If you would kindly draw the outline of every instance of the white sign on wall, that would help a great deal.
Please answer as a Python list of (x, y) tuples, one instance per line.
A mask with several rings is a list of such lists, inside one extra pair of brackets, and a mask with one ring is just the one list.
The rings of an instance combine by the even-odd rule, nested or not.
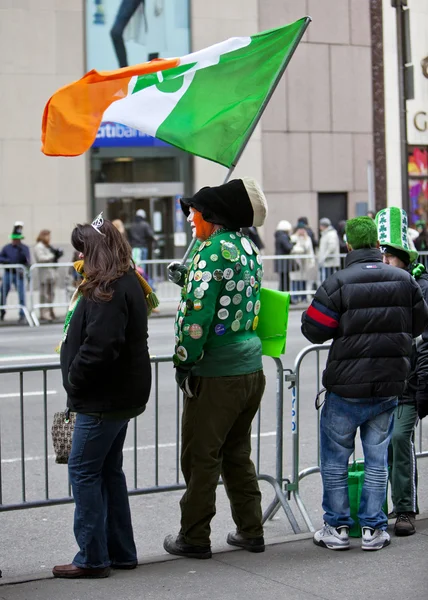
[(408, 144), (417, 146), (424, 145), (428, 145), (428, 0), (409, 0), (408, 4), (410, 11), (410, 32), (411, 52), (412, 62), (414, 66), (414, 87), (415, 95), (414, 100), (407, 100), (407, 118), (408, 140)]

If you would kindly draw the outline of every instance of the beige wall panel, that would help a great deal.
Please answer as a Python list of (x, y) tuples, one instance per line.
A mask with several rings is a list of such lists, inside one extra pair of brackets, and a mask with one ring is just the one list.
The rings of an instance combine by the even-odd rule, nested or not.
[(235, 36), (250, 36), (256, 34), (258, 31), (257, 21), (249, 19), (233, 20), (217, 18), (199, 18), (194, 20), (192, 35), (192, 50), (198, 50), (209, 46)]
[(349, 191), (354, 189), (353, 182), (353, 155), (352, 138), (351, 134), (332, 134), (312, 133), (311, 139), (312, 189), (317, 192)]
[[(27, 0), (28, 6), (30, 9), (43, 10), (48, 10), (52, 11), (55, 10), (55, 0)], [(74, 3), (79, 4), (79, 0), (78, 0)]]
[(57, 205), (57, 168), (54, 159), (48, 159), (40, 152), (39, 143), (26, 140), (6, 140), (3, 147), (3, 173), (4, 177), (3, 190), (5, 202), (17, 205), (24, 205), (33, 201), (37, 205), (41, 202), (46, 205)]
[(282, 191), (297, 191), (310, 190), (309, 134), (303, 133), (282, 133), (266, 132), (264, 136), (263, 145), (263, 162), (264, 184), (265, 190), (269, 192)]
[(300, 44), (287, 69), (287, 80), (286, 84), (288, 115), (288, 126), (290, 131), (329, 131), (331, 118), (330, 109), (330, 82), (328, 46), (321, 44)]
[[(82, 14), (83, 10), (83, 4), (86, 0), (54, 0), (55, 9), (60, 10), (75, 11)], [(38, 0), (31, 0), (36, 2)], [(83, 16), (82, 18), (82, 24), (83, 22)]]
[(331, 44), (346, 44), (350, 43), (350, 20), (348, 0), (308, 0), (308, 14), (314, 19), (308, 30), (308, 40), (311, 42), (319, 42)]
[(0, 0), (0, 9), (28, 9), (30, 0)]
[(372, 134), (353, 134), (353, 141), (354, 171), (354, 189), (357, 191), (365, 191), (368, 189), (367, 170), (367, 165), (368, 161), (373, 161), (373, 138)]
[(361, 202), (368, 203), (368, 192), (350, 192), (348, 195), (348, 219), (356, 217), (356, 204)]
[(83, 63), (83, 52), (79, 53), (81, 60), (76, 60), (76, 48), (83, 48), (84, 40), (84, 33), (82, 25), (82, 14), (75, 11), (70, 11), (60, 10), (55, 12), (56, 26), (56, 36), (57, 44), (55, 72), (63, 76), (67, 74), (71, 77), (80, 78), (86, 69)]
[(4, 139), (25, 139), (40, 140), (43, 111), (46, 103), (55, 90), (62, 86), (64, 81), (69, 81), (70, 77), (59, 78), (52, 75), (13, 74), (0, 75), (0, 89), (8, 92), (1, 95), (0, 128), (0, 136)]
[(351, 32), (351, 43), (354, 45), (358, 45), (371, 46), (370, 14), (370, 0), (350, 0), (350, 10)]
[(331, 75), (332, 115), (333, 131), (354, 132), (372, 132), (372, 96), (371, 73), (371, 48), (359, 47), (330, 46), (331, 58)]
[[(264, 0), (259, 3), (260, 9), (259, 24), (260, 22), (260, 30), (264, 30), (277, 27), (288, 24), (308, 15), (307, 0), (294, 0), (290, 1), (286, 0)], [(304, 40), (307, 40), (307, 32), (304, 37)]]
[(2, 12), (0, 16), (0, 73), (23, 73), (36, 72), (41, 74), (54, 73), (55, 57), (55, 21), (53, 12), (43, 11), (6, 10)]
[[(260, 159), (261, 153), (261, 139), (253, 138), (248, 144), (244, 152), (230, 178), (238, 178), (246, 176), (255, 178), (262, 186), (263, 180), (262, 163)], [(227, 168), (210, 161), (195, 157), (195, 192), (202, 187), (208, 185), (214, 186), (219, 185), (223, 182), (228, 172)]]
[(9, 242), (9, 236), (12, 232), (13, 227), (15, 220), (22, 220), (25, 224), (24, 228), (25, 242), (32, 246), (33, 236), (33, 231), (32, 227), (34, 207), (29, 197), (27, 204), (18, 206), (12, 204), (8, 204), (1, 206), (0, 233), (0, 246), (2, 247)]
[(231, 20), (240, 20), (243, 18), (256, 20), (258, 15), (258, 0), (217, 0), (214, 2), (208, 2), (205, 0), (191, 0), (191, 12), (193, 19), (204, 18), (210, 18), (215, 19), (222, 15)]
[(287, 72), (281, 79), (267, 107), (266, 108), (262, 118), (262, 125), (263, 131), (285, 131), (288, 129), (287, 124), (287, 109), (286, 96)]

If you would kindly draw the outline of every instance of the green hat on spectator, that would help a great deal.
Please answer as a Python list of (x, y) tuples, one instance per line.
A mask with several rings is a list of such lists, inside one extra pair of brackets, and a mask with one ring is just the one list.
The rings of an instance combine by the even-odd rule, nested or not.
[(405, 211), (397, 207), (388, 207), (378, 212), (375, 219), (378, 230), (378, 234), (381, 251), (384, 253), (390, 253), (404, 261), (407, 264), (412, 263), (418, 258), (418, 252), (410, 248), (408, 236), (408, 219)]

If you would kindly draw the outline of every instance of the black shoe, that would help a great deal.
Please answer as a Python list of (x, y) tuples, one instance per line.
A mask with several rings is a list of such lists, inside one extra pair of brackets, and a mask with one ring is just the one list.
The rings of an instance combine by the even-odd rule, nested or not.
[(1, 310), (0, 313), (0, 321), (4, 321), (6, 312), (5, 310)]
[(408, 536), (412, 535), (416, 533), (415, 520), (415, 513), (408, 512), (406, 513), (398, 513), (396, 522), (394, 528), (394, 532), (396, 536)]
[(26, 320), (25, 316), (21, 315), (18, 320), (18, 324), (27, 324), (27, 320)]
[(245, 538), (238, 532), (234, 533), (229, 533), (227, 539), (227, 543), (230, 545), (240, 547), (250, 552), (256, 553), (265, 552), (265, 542), (263, 536), (252, 538)]
[(180, 533), (175, 539), (173, 535), (169, 535), (165, 538), (163, 546), (166, 551), (171, 554), (190, 558), (203, 559), (208, 559), (212, 558), (211, 546), (198, 546), (187, 544), (184, 540), (183, 536)]

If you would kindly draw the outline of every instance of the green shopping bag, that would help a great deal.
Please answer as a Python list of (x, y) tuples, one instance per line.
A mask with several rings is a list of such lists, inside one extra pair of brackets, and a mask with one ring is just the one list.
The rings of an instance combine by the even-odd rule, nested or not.
[[(357, 516), (359, 508), (364, 479), (364, 460), (358, 460), (348, 467), (348, 490), (350, 509), (350, 516), (354, 521), (354, 525), (349, 529), (349, 537), (361, 537), (361, 528)], [(388, 513), (387, 494), (382, 508), (386, 515)]]

